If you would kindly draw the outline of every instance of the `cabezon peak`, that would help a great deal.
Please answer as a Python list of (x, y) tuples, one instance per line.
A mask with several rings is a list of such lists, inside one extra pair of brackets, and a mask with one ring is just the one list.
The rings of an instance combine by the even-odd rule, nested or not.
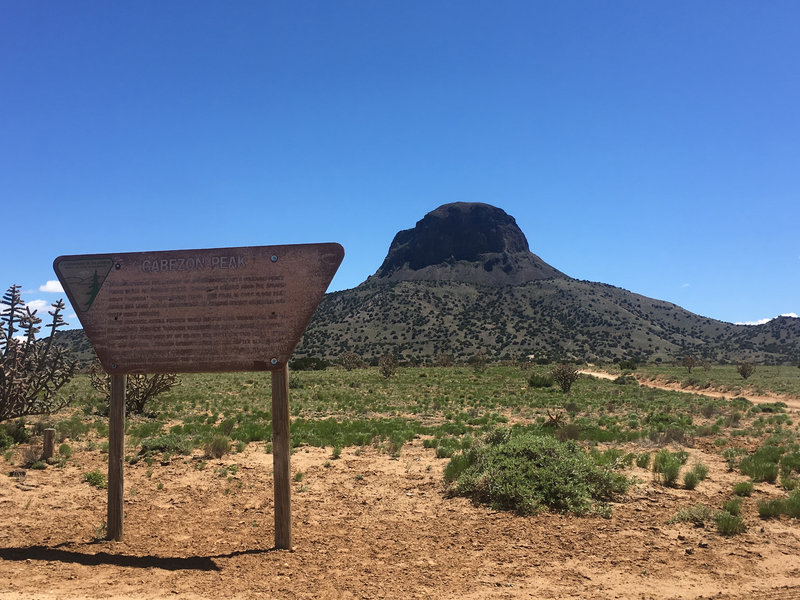
[(454, 281), (493, 285), (514, 285), (537, 280), (566, 276), (530, 252), (527, 239), (513, 218), (500, 208), (484, 203), (457, 202), (443, 205), (430, 212), (412, 228), (397, 233), (381, 266), (368, 281), (375, 283), (401, 281)]

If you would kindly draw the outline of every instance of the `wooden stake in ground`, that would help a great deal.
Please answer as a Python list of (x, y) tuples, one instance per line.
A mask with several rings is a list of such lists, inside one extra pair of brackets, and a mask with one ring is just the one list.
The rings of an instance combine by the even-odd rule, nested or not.
[(290, 463), (290, 434), (288, 372), (288, 367), (285, 363), (282, 369), (273, 371), (271, 376), (272, 388), (273, 461), (274, 491), (275, 549), (292, 549), (291, 512)]
[(123, 534), (123, 470), (126, 374), (111, 374), (111, 388), (109, 422), (108, 481), (107, 536), (109, 540), (121, 541)]
[(55, 428), (48, 428), (43, 430), (43, 446), (42, 459), (46, 461), (47, 460), (53, 457), (54, 453), (55, 443)]

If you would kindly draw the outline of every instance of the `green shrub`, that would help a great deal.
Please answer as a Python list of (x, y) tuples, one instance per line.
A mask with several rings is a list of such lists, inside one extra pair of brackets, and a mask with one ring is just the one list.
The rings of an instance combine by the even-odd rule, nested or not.
[(446, 482), (451, 483), (458, 480), (466, 469), (472, 465), (473, 455), (471, 452), (461, 452), (454, 455), (444, 468), (444, 477)]
[(540, 375), (535, 373), (530, 376), (528, 382), (529, 386), (535, 388), (548, 388), (553, 386), (554, 382), (553, 378), (545, 375)]
[(722, 509), (732, 515), (737, 516), (741, 515), (742, 497), (734, 497), (723, 502)]
[(69, 458), (72, 454), (72, 449), (69, 445), (69, 444), (64, 443), (59, 446), (58, 451), (59, 455), (65, 458)]
[(556, 437), (559, 441), (575, 440), (579, 439), (581, 434), (581, 430), (580, 426), (574, 423), (568, 423), (558, 428), (555, 433)]
[(784, 475), (788, 475), (794, 472), (800, 472), (800, 452), (792, 452), (783, 455), (780, 460), (781, 474)]
[(236, 419), (225, 419), (216, 427), (217, 431), (221, 434), (226, 437), (230, 437), (233, 430), (236, 424)]
[(783, 449), (773, 445), (764, 445), (742, 460), (739, 465), (740, 470), (745, 474), (749, 476), (756, 482), (760, 482), (765, 481), (773, 483), (777, 480), (779, 469), (778, 464), (783, 453)]
[(746, 481), (734, 484), (733, 489), (733, 493), (738, 496), (745, 496), (749, 497), (752, 493), (754, 489), (753, 483)]
[(509, 428), (499, 427), (485, 434), (484, 438), (484, 442), (489, 445), (498, 445), (506, 443), (510, 440), (512, 432)]
[(626, 491), (629, 484), (627, 478), (606, 468), (598, 467), (588, 455), (574, 442), (560, 442), (552, 437), (520, 432), (497, 444), (485, 443), (459, 455), (454, 464), (446, 469), (452, 492), (488, 504), (497, 509), (512, 510), (520, 514), (532, 514), (545, 509), (582, 514), (595, 510), (602, 511), (602, 502)]
[(7, 433), (5, 428), (0, 427), (0, 451), (5, 450), (10, 447), (14, 444), (14, 440)]
[(684, 484), (685, 488), (691, 490), (695, 489), (700, 481), (700, 479), (696, 472), (691, 470), (684, 473)]
[(721, 511), (715, 516), (715, 520), (718, 532), (723, 535), (728, 536), (746, 532), (746, 527), (741, 516), (732, 514), (725, 511)]
[(220, 458), (230, 452), (230, 439), (223, 435), (214, 435), (205, 447), (205, 451), (206, 455), (212, 458)]
[(665, 448), (656, 453), (653, 462), (653, 471), (657, 479), (664, 485), (671, 487), (675, 486), (678, 479), (682, 464), (680, 455), (676, 453), (672, 453)]
[(636, 464), (639, 468), (648, 469), (650, 465), (651, 458), (651, 454), (647, 452), (643, 452), (636, 456)]
[(786, 412), (787, 404), (779, 401), (780, 402), (768, 403), (763, 403), (756, 406), (751, 407), (751, 412), (774, 413), (782, 413)]
[(796, 518), (800, 518), (800, 490), (793, 490), (790, 494), (786, 500), (784, 505), (784, 509), (785, 513), (791, 517)]
[(701, 409), (701, 414), (706, 418), (711, 418), (717, 411), (716, 407), (713, 403), (709, 403), (704, 405)]
[(732, 471), (736, 469), (738, 465), (738, 459), (745, 451), (737, 447), (729, 447), (722, 451), (722, 457), (726, 460), (729, 471)]
[(776, 518), (783, 514), (785, 509), (785, 501), (781, 498), (774, 498), (776, 499), (764, 500), (759, 500), (757, 503), (757, 509), (760, 517), (764, 519)]
[(773, 483), (777, 480), (779, 469), (778, 463), (770, 462), (754, 455), (743, 458), (740, 464), (740, 469), (742, 473), (751, 477), (754, 482), (768, 482)]
[(637, 379), (631, 375), (620, 375), (611, 382), (618, 385), (638, 385)]
[(606, 467), (622, 466), (625, 459), (625, 455), (623, 451), (617, 448), (610, 448), (604, 451), (599, 451), (596, 449), (591, 449), (590, 454), (596, 465)]
[(185, 436), (174, 433), (142, 440), (140, 453), (145, 454), (150, 454), (157, 452), (185, 455), (191, 454), (193, 447), (192, 440)]
[(107, 482), (106, 475), (97, 470), (93, 470), (85, 473), (83, 477), (85, 481), (91, 485), (100, 489), (107, 489)]
[(768, 462), (777, 463), (781, 460), (784, 450), (777, 446), (769, 444), (762, 446), (755, 451), (752, 456), (760, 460)]
[(435, 451), (436, 458), (449, 458), (453, 456), (457, 449), (453, 445), (447, 444), (441, 444), (436, 447), (436, 453)]
[(15, 443), (18, 444), (23, 444), (30, 441), (30, 434), (26, 426), (26, 422), (24, 417), (13, 422), (10, 422), (0, 425), (0, 430), (9, 438), (13, 441), (7, 447)]
[(692, 467), (692, 471), (696, 474), (699, 480), (702, 481), (706, 479), (708, 475), (708, 470), (709, 472), (708, 466), (702, 463), (697, 463)]
[(716, 513), (712, 508), (704, 504), (700, 503), (693, 506), (687, 507), (679, 510), (673, 518), (668, 521), (668, 523), (690, 522), (696, 525), (703, 525), (714, 518)]
[(272, 435), (271, 426), (268, 424), (259, 423), (254, 421), (246, 421), (239, 424), (239, 426), (232, 430), (230, 437), (235, 440), (247, 443), (255, 441), (259, 441), (270, 440)]

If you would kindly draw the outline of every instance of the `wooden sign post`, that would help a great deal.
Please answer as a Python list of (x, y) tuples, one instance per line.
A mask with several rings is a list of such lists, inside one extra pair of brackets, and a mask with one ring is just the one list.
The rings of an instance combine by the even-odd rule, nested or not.
[(124, 456), (125, 406), (126, 396), (126, 374), (112, 374), (109, 419), (109, 437), (107, 489), (108, 493), (107, 504), (107, 535), (108, 539), (120, 541), (123, 536), (123, 530)]
[(272, 372), (272, 405), (273, 451), (275, 548), (288, 549), (292, 548), (291, 513), (290, 458), (290, 425), (288, 400), (289, 396), (288, 379), (288, 368), (285, 364), (281, 370)]
[(272, 392), (275, 517), (275, 548), (291, 548), (288, 379), (288, 361), (345, 255), (339, 243), (294, 245), (65, 256), (54, 260), (55, 271), (106, 372), (112, 376), (109, 424), (108, 507), (107, 538), (121, 541), (123, 532), (123, 472), (126, 374), (190, 372), (272, 371)]

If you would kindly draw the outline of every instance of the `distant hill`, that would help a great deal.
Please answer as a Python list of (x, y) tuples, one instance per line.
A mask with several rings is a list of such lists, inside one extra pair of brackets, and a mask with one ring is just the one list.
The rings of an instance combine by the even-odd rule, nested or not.
[(516, 359), (529, 356), (547, 360), (571, 359), (592, 362), (626, 359), (669, 360), (687, 354), (715, 361), (749, 360), (772, 363), (789, 362), (800, 351), (800, 319), (788, 319), (773, 325), (739, 326), (695, 315), (673, 304), (652, 299), (605, 284), (561, 278), (503, 287), (449, 282), (400, 282), (389, 285), (363, 284), (354, 289), (328, 294), (322, 301), (295, 354), (299, 356), (321, 356), (332, 360), (349, 349), (370, 360), (390, 349), (409, 361), (430, 359), (440, 350), (463, 360), (482, 350), (493, 359)]
[[(379, 270), (356, 288), (326, 294), (296, 350), (295, 357), (320, 357), (335, 361), (344, 351), (354, 351), (366, 360), (375, 360), (389, 350), (409, 362), (426, 362), (442, 351), (462, 361), (481, 351), (491, 359), (577, 360), (603, 362), (625, 359), (668, 361), (687, 354), (714, 362), (748, 360), (760, 363), (783, 363), (800, 361), (800, 319), (783, 317), (755, 326), (736, 325), (699, 316), (671, 303), (652, 299), (606, 284), (573, 279), (530, 253), (527, 239), (514, 220), (501, 209), (482, 203), (451, 203), (430, 212), (412, 228), (397, 233)], [(93, 355), (81, 331), (60, 332), (57, 338), (77, 349), (83, 358)]]
[(96, 355), (87, 337), (82, 329), (70, 329), (56, 332), (55, 339), (56, 345), (69, 348), (71, 351), (72, 358), (78, 362), (81, 368), (86, 368), (94, 361)]
[(575, 280), (531, 254), (527, 240), (513, 218), (500, 209), (483, 203), (454, 203), (441, 206), (424, 217), (414, 228), (397, 233), (378, 271), (356, 288), (325, 295), (295, 354), (333, 359), (349, 349), (371, 360), (390, 349), (409, 361), (430, 359), (440, 350), (463, 360), (480, 351), (495, 359), (529, 357), (551, 360), (565, 359), (607, 361), (631, 358), (642, 360), (669, 360), (688, 353), (715, 361), (753, 360), (760, 362), (787, 362), (800, 356), (800, 319), (781, 318), (760, 326), (739, 326), (695, 315), (674, 304), (648, 298), (607, 284)]

